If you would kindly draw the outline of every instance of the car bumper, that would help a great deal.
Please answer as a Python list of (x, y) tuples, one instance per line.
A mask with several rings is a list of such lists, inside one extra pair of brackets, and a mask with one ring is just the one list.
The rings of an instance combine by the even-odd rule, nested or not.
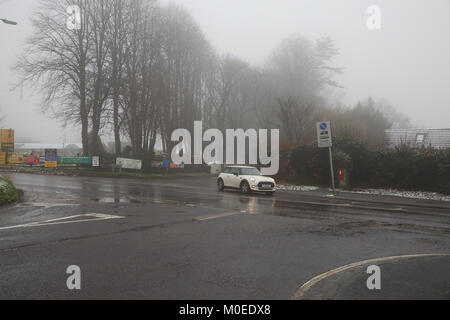
[(276, 190), (276, 186), (275, 186), (272, 188), (261, 188), (256, 185), (251, 185), (250, 187), (251, 191), (258, 192), (275, 192)]

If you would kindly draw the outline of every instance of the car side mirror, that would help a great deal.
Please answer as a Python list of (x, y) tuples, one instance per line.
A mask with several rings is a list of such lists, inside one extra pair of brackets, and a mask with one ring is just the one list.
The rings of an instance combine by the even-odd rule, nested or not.
[(239, 176), (239, 174), (238, 173), (234, 173), (235, 176)]

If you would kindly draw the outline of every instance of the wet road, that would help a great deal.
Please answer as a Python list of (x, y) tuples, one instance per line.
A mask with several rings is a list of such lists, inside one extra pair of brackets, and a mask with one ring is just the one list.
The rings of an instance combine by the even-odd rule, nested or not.
[[(373, 291), (366, 288), (366, 263), (341, 272), (326, 273), (336, 268), (364, 260), (394, 256), (450, 253), (450, 204), (446, 203), (344, 193), (337, 197), (330, 197), (323, 191), (299, 192), (281, 191), (272, 197), (263, 195), (242, 195), (235, 191), (217, 192), (214, 178), (206, 177), (148, 180), (47, 176), (3, 173), (24, 191), (24, 201), (17, 206), (0, 209), (0, 299), (7, 299), (92, 299), (217, 299), (366, 298), (429, 298), (450, 299), (450, 259), (447, 255), (415, 257), (380, 261), (382, 289)], [(66, 268), (74, 264), (81, 268), (81, 290), (68, 290)], [(301, 286), (323, 272), (328, 276), (300, 295)]]

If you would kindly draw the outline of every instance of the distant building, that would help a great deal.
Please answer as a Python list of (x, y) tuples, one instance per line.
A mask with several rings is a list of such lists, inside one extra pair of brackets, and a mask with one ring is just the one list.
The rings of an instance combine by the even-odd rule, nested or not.
[(30, 154), (44, 156), (45, 154), (45, 149), (57, 149), (57, 153), (61, 156), (76, 156), (82, 154), (82, 143), (65, 143), (67, 144), (59, 143), (15, 143), (15, 154), (20, 155), (32, 155)]
[(401, 145), (420, 146), (418, 145), (429, 146), (436, 148), (450, 148), (450, 128), (448, 129), (394, 129), (386, 130), (386, 139), (389, 147), (393, 147)]

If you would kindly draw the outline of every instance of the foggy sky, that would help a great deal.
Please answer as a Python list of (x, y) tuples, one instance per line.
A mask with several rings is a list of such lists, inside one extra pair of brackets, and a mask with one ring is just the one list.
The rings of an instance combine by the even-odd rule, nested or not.
[[(353, 104), (370, 96), (376, 99), (388, 99), (397, 110), (410, 117), (415, 126), (435, 128), (450, 128), (450, 0), (370, 0), (177, 0), (173, 1), (163, 0), (162, 3), (173, 2), (179, 3), (189, 10), (218, 53), (230, 53), (256, 66), (262, 66), (276, 46), (285, 38), (293, 34), (300, 34), (312, 40), (325, 36), (331, 36), (340, 52), (333, 62), (334, 66), (344, 68), (344, 74), (336, 78), (344, 88), (336, 93), (344, 104)], [(31, 95), (30, 88), (24, 86), (20, 91), (10, 92), (11, 87), (17, 80), (15, 73), (11, 68), (22, 49), (21, 45), (32, 31), (29, 19), (38, 0), (0, 0), (0, 17), (18, 21), (18, 27), (0, 23), (0, 115), (5, 118), (0, 127), (16, 128), (16, 137), (30, 138), (47, 142), (77, 142), (81, 140), (77, 131), (72, 129), (62, 130), (61, 124), (43, 115), (39, 108), (40, 102), (39, 94)], [(366, 26), (367, 15), (366, 8), (373, 3), (381, 8), (381, 30), (375, 31), (368, 30)]]

